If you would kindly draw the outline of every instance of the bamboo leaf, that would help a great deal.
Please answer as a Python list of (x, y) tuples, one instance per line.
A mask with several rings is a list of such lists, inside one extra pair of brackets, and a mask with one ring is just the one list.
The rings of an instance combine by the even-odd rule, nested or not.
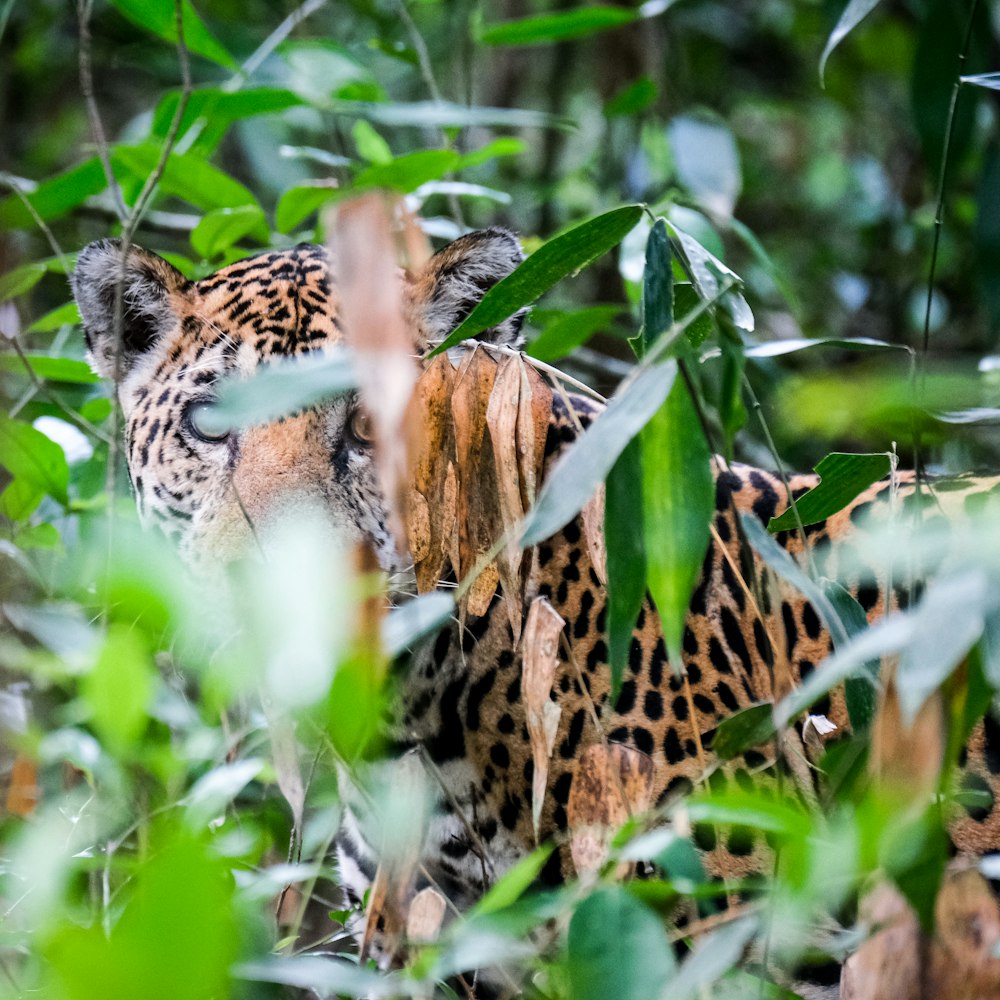
[(834, 49), (878, 4), (881, 0), (850, 0), (837, 22), (826, 43), (819, 62), (819, 73), (821, 84), (823, 84), (826, 64)]
[(631, 23), (637, 19), (638, 12), (617, 7), (595, 5), (556, 13), (536, 15), (486, 26), (479, 33), (478, 40), (483, 44), (497, 46), (523, 46), (549, 44), (592, 35)]
[[(129, 20), (160, 38), (171, 43), (177, 43), (176, 17), (174, 0), (111, 0), (114, 6)], [(237, 66), (232, 56), (209, 31), (191, 4), (190, 0), (182, 0), (182, 23), (185, 46), (189, 51), (219, 64), (230, 70), (235, 70)]]
[(659, 614), (669, 657), (676, 672), (681, 670), (681, 644), (690, 598), (698, 579), (709, 542), (715, 495), (710, 452), (687, 385), (681, 381), (676, 381), (665, 403), (642, 431), (643, 520), (645, 539), (647, 585)]
[(613, 210), (579, 224), (550, 240), (528, 257), (509, 275), (491, 288), (461, 324), (432, 352), (433, 356), (462, 341), (495, 326), (538, 298), (562, 278), (578, 272), (618, 244), (639, 220), (643, 209), (637, 205), (630, 205)]
[(823, 520), (843, 509), (874, 483), (888, 475), (891, 469), (891, 456), (887, 453), (866, 453), (862, 454), (832, 453), (823, 458), (813, 469), (820, 477), (819, 484), (795, 501), (795, 510), (790, 507), (779, 516), (771, 519), (767, 529), (772, 532), (795, 529), (799, 523), (796, 512), (803, 525), (811, 525)]

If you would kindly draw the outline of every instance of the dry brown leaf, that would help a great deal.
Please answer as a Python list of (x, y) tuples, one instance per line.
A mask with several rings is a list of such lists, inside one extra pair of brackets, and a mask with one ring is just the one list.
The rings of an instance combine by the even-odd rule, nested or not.
[(494, 457), (500, 518), (500, 533), (510, 532), (510, 539), (498, 558), (499, 577), (503, 587), (505, 603), (516, 643), (520, 637), (522, 617), (522, 606), (520, 573), (522, 553), (512, 530), (524, 515), (520, 477), (517, 433), (524, 364), (519, 355), (507, 355), (498, 364), (495, 384), (488, 403), (486, 418)]
[(841, 982), (841, 1000), (970, 1000), (995, 1000), (1000, 994), (1000, 959), (994, 957), (1000, 941), (1000, 907), (984, 877), (966, 861), (956, 860), (946, 873), (935, 903), (935, 931), (930, 941), (920, 930), (915, 914), (897, 889), (887, 883), (880, 884), (861, 901), (860, 920), (878, 930), (845, 962)]
[(365, 960), (373, 955), (376, 933), (379, 937), (379, 945), (378, 952), (392, 962), (396, 954), (405, 924), (400, 909), (396, 904), (395, 893), (392, 889), (390, 877), (384, 867), (380, 866), (377, 870), (369, 891), (369, 896), (364, 929), (360, 949), (361, 961)]
[[(422, 494), (414, 489), (409, 492), (407, 500), (407, 531), (410, 553), (418, 570), (422, 565), (426, 565), (432, 550), (432, 531), (429, 504)], [(433, 584), (429, 587), (421, 587), (420, 573), (417, 572), (417, 584), (418, 594), (428, 589), (433, 589)], [(440, 574), (435, 571), (434, 578)]]
[(534, 504), (542, 479), (544, 465), (546, 440), (552, 413), (553, 392), (543, 376), (523, 358), (519, 356), (521, 375), (517, 430), (518, 463), (519, 477), (522, 493), (522, 505), (526, 510)]
[(934, 693), (922, 706), (911, 726), (907, 727), (903, 721), (892, 669), (883, 674), (889, 677), (872, 729), (869, 765), (881, 785), (903, 792), (909, 801), (922, 801), (936, 791), (944, 752), (944, 724), (940, 694)]
[(972, 867), (947, 873), (935, 903), (935, 933), (931, 951), (928, 997), (939, 997), (951, 1000), (995, 1000), (1000, 994), (1000, 959), (995, 957), (1000, 946), (1000, 907), (984, 877)]
[(18, 754), (15, 758), (11, 769), (10, 782), (6, 798), (6, 809), (10, 814), (24, 818), (31, 815), (37, 806), (40, 798), (37, 780), (37, 766), (35, 762), (22, 754)]
[(549, 763), (553, 749), (561, 713), (559, 706), (550, 699), (558, 659), (559, 637), (566, 622), (554, 609), (546, 598), (538, 597), (532, 603), (528, 612), (523, 635), (522, 673), (521, 688), (533, 760), (532, 815), (536, 843), (539, 835), (539, 824), (548, 777)]
[(594, 570), (603, 586), (607, 584), (607, 557), (604, 532), (605, 494), (605, 487), (602, 483), (580, 511), (589, 556)]
[(883, 1000), (890, 997), (894, 1000), (924, 1000), (921, 988), (922, 973), (920, 957), (920, 929), (914, 913), (896, 888), (887, 883), (881, 883), (861, 901), (859, 918), (869, 926), (881, 928), (849, 958), (842, 969), (841, 982), (841, 1000)]
[(621, 744), (596, 744), (587, 748), (578, 760), (567, 804), (571, 854), (577, 872), (580, 876), (597, 871), (607, 859), (612, 834), (634, 813), (649, 809), (652, 793), (653, 765), (650, 757), (634, 748)]
[(389, 507), (391, 530), (401, 550), (406, 548), (403, 512), (408, 488), (410, 460), (420, 425), (419, 414), (409, 405), (416, 380), (414, 332), (406, 318), (402, 280), (397, 263), (397, 243), (392, 222), (394, 202), (375, 192), (339, 204), (334, 218), (332, 249), (336, 264), (341, 317), (347, 342), (354, 350), (362, 402), (372, 420), (375, 431), (374, 453), (379, 479)]
[(426, 887), (416, 894), (410, 904), (406, 925), (407, 939), (413, 942), (422, 943), (434, 941), (438, 936), (446, 910), (446, 899), (432, 887)]
[(428, 364), (419, 377), (414, 396), (414, 404), (419, 413), (423, 430), (413, 464), (413, 491), (409, 494), (414, 505), (407, 511), (411, 553), (415, 561), (418, 592), (423, 593), (434, 589), (441, 577), (448, 557), (453, 528), (454, 504), (451, 505), (450, 518), (446, 498), (448, 471), (454, 448), (451, 402), (455, 371), (448, 357), (443, 355)]
[[(459, 580), (465, 579), (498, 536), (501, 521), (491, 443), (487, 430), (486, 416), (497, 373), (496, 363), (483, 349), (474, 349), (458, 369), (451, 401), (455, 435), (456, 513), (458, 536), (458, 565), (454, 567)], [(464, 612), (481, 616), (489, 606), (499, 578), (494, 562), (482, 572), (460, 609), (460, 619), (464, 620)]]

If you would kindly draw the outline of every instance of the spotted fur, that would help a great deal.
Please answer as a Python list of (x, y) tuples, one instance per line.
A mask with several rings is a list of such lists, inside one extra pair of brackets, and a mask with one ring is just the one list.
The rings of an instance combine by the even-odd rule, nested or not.
[[(119, 246), (107, 241), (89, 246), (80, 256), (74, 286), (97, 370), (118, 378), (132, 479), (142, 515), (175, 538), (188, 560), (216, 563), (236, 556), (275, 509), (304, 496), (318, 500), (347, 535), (371, 541), (387, 569), (398, 565), (367, 445), (351, 433), (356, 399), (344, 396), (291, 418), (206, 441), (191, 420), (191, 407), (211, 397), (218, 379), (232, 372), (250, 373), (264, 361), (329, 348), (341, 340), (335, 283), (325, 251), (312, 245), (262, 255), (229, 266), (199, 282), (189, 282), (160, 258), (134, 248), (124, 269)], [(681, 794), (712, 765), (711, 738), (720, 722), (745, 706), (772, 699), (775, 657), (789, 664), (793, 683), (807, 677), (831, 651), (831, 639), (811, 604), (770, 580), (760, 590), (774, 599), (759, 608), (743, 582), (763, 578), (763, 567), (741, 542), (737, 516), (747, 512), (764, 523), (787, 507), (785, 487), (775, 475), (749, 466), (716, 464), (714, 535), (688, 613), (680, 674), (669, 661), (656, 611), (647, 600), (635, 626), (624, 684), (613, 705), (609, 700), (606, 592), (591, 559), (580, 518), (531, 552), (525, 607), (535, 596), (546, 596), (566, 622), (553, 696), (562, 711), (542, 811), (541, 834), (559, 842), (541, 877), (557, 883), (571, 871), (565, 845), (568, 799), (581, 751), (603, 738), (630, 745), (652, 758), (656, 803)], [(463, 908), (532, 847), (532, 761), (520, 685), (522, 656), (499, 591), (485, 614), (447, 627), (414, 652), (405, 669), (391, 735), (400, 753), (420, 749), (445, 790), (423, 849), (424, 873)], [(453, 243), (406, 285), (415, 350), (440, 340), (466, 315), (485, 290), (516, 266), (521, 254), (510, 234), (490, 229)], [(887, 515), (889, 483), (881, 481), (830, 520), (807, 528), (804, 536), (821, 573), (835, 578), (864, 545), (868, 525)], [(359, 902), (375, 873), (374, 838), (359, 807), (348, 812), (339, 842), (342, 870), (349, 895)], [(709, 868), (735, 877), (758, 869), (757, 846), (742, 832), (698, 831)], [(548, 430), (545, 461), (552, 462), (598, 413), (595, 403), (556, 395)], [(971, 739), (966, 773), (990, 788), (1000, 767), (1000, 729), (988, 719)], [(1000, 843), (997, 811), (979, 809), (954, 826), (957, 845), (977, 852)], [(743, 786), (771, 762), (767, 747), (748, 751), (716, 780)], [(846, 581), (872, 620), (886, 611), (885, 590), (853, 571)], [(968, 480), (946, 494), (950, 502), (971, 506), (996, 499), (996, 481)], [(123, 338), (117, 363), (113, 342), (116, 282), (125, 274)], [(843, 729), (848, 723), (843, 694), (838, 689), (819, 709)], [(794, 532), (777, 537), (792, 555), (802, 556), (803, 542)], [(517, 335), (517, 320), (486, 336), (509, 344)], [(792, 477), (793, 494), (815, 486), (815, 476)], [(897, 503), (911, 503), (914, 484), (903, 476)]]

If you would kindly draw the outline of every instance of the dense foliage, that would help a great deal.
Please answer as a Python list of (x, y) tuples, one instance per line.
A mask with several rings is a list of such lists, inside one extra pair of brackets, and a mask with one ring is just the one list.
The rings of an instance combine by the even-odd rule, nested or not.
[[(646, 586), (657, 601), (672, 650), (706, 542), (705, 479), (710, 449), (772, 467), (813, 467), (829, 450), (876, 452), (826, 465), (830, 513), (889, 468), (889, 453), (938, 473), (998, 465), (995, 338), (1000, 327), (1000, 148), (994, 67), (1000, 8), (972, 0), (869, 1), (653, 0), (639, 7), (476, 3), (460, 0), (269, 3), (262, 0), (112, 0), (104, 4), (0, 1), (0, 385), (7, 415), (0, 417), (0, 769), (6, 804), (0, 818), (0, 996), (199, 998), (276, 995), (274, 982), (351, 995), (431, 995), (450, 975), (502, 960), (528, 971), (540, 997), (649, 997), (670, 981), (671, 995), (785, 996), (739, 963), (746, 946), (788, 968), (812, 948), (839, 955), (856, 940), (813, 934), (820, 915), (849, 903), (874, 872), (889, 876), (928, 923), (947, 851), (932, 795), (908, 802), (862, 781), (873, 698), (867, 663), (898, 652), (901, 713), (912, 720), (930, 695), (943, 697), (950, 729), (935, 734), (951, 759), (1000, 684), (1000, 541), (995, 524), (967, 520), (948, 538), (906, 527), (908, 572), (947, 561), (917, 609), (865, 631), (849, 594), (790, 565), (764, 532), (750, 540), (771, 567), (825, 608), (841, 641), (829, 669), (778, 711), (782, 724), (846, 676), (857, 736), (838, 747), (828, 800), (811, 805), (702, 788), (667, 828), (661, 815), (625, 825), (611, 860), (656, 862), (655, 878), (622, 886), (611, 863), (591, 882), (544, 895), (531, 891), (544, 846), (391, 979), (362, 966), (301, 958), (303, 950), (350, 951), (328, 853), (340, 814), (334, 765), (370, 753), (383, 661), (379, 643), (328, 623), (350, 620), (360, 596), (310, 540), (289, 539), (287, 563), (245, 578), (240, 616), (205, 604), (167, 544), (135, 527), (110, 391), (91, 374), (65, 275), (88, 240), (123, 232), (195, 278), (259, 249), (321, 239), (325, 205), (380, 187), (401, 192), (435, 241), (499, 221), (519, 232), (529, 252), (528, 285), (500, 291), (490, 306), (503, 317), (533, 300), (528, 351), (611, 395), (628, 372), (620, 419), (529, 516), (524, 543), (544, 538), (556, 505), (579, 507), (608, 478), (613, 668)], [(691, 823), (754, 825), (780, 844), (781, 872), (725, 914), (728, 891), (706, 879), (689, 835)], [(774, 732), (769, 709), (740, 717), (715, 746), (734, 754)], [(420, 804), (392, 793), (379, 800), (389, 828), (402, 827)], [(629, 391), (657, 383), (664, 391), (644, 412)], [(418, 626), (402, 617), (389, 647), (403, 646)], [(665, 929), (680, 900), (689, 930)], [(640, 451), (656, 447), (665, 460), (642, 467)], [(986, 791), (972, 787), (963, 801), (990, 806)]]

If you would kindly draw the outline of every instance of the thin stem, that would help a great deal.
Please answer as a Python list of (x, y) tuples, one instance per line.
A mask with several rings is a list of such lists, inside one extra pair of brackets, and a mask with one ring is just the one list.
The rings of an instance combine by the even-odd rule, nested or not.
[(73, 411), (37, 374), (32, 367), (29, 359), (23, 349), (18, 336), (5, 333), (0, 334), (9, 340), (21, 361), (30, 380), (35, 388), (35, 394), (43, 396), (61, 410), (69, 422), (101, 441), (110, 446), (113, 437)]
[[(435, 78), (431, 61), (425, 41), (407, 8), (405, 0), (398, 0), (397, 7), (401, 19), (406, 27), (418, 59), (421, 75), (433, 100), (440, 103), (443, 98)], [(447, 197), (449, 207), (456, 222), (464, 228), (465, 222), (457, 196), (450, 192)], [(441, 128), (439, 132), (443, 148), (451, 150), (452, 144), (445, 130)]]
[(946, 123), (945, 135), (938, 181), (934, 228), (924, 321), (922, 350), (925, 356), (928, 352), (934, 284), (943, 222), (944, 207), (950, 152), (955, 127), (957, 102), (961, 88), (963, 71), (971, 44), (972, 31), (978, 6), (980, 0), (972, 0), (965, 29), (963, 43), (958, 59), (958, 67), (952, 89)]
[(80, 89), (85, 102), (92, 131), (97, 148), (97, 154), (102, 164), (108, 185), (120, 221), (125, 222), (128, 218), (128, 213), (121, 190), (111, 164), (109, 146), (94, 93), (91, 54), (90, 18), (92, 7), (92, 0), (78, 0), (77, 7), (80, 41), (79, 66)]
[(45, 236), (55, 256), (59, 259), (61, 267), (67, 276), (72, 272), (65, 253), (59, 244), (50, 228), (42, 218), (21, 186), (20, 179), (4, 172), (0, 174), (0, 181), (10, 188)]

